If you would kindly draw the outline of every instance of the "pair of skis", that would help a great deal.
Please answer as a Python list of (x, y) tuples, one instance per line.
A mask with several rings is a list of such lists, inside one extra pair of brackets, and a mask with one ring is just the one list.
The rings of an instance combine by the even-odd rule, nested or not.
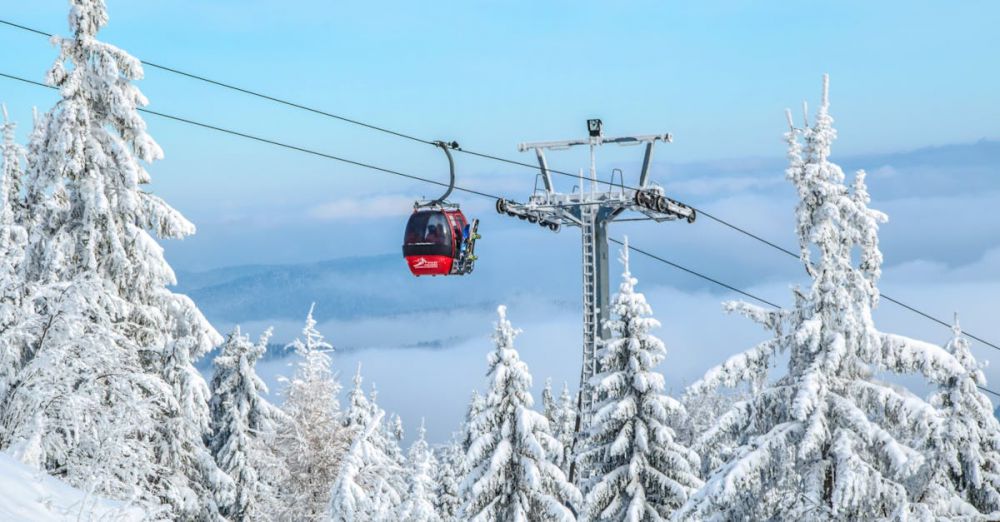
[(471, 273), (474, 268), (474, 264), (477, 258), (474, 252), (476, 241), (482, 237), (478, 233), (479, 218), (474, 218), (470, 224), (466, 225), (466, 230), (463, 231), (463, 237), (462, 244), (455, 268), (452, 273), (456, 275), (465, 275)]

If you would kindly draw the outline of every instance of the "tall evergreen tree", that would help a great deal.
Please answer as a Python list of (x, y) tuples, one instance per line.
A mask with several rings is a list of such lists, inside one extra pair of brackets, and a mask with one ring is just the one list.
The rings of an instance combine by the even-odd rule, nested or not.
[(459, 466), (457, 470), (460, 480), (459, 494), (460, 506), (468, 504), (471, 500), (472, 492), (471, 488), (466, 488), (461, 485), (469, 473), (471, 465), (466, 457), (474, 441), (478, 439), (480, 435), (477, 431), (478, 417), (486, 409), (485, 398), (474, 388), (470, 397), (470, 401), (467, 407), (466, 414), (461, 427), (459, 444), (461, 452), (461, 458), (458, 462)]
[(577, 410), (577, 404), (576, 400), (569, 390), (569, 385), (565, 381), (557, 403), (556, 423), (553, 427), (553, 434), (560, 443), (563, 449), (562, 454), (554, 461), (568, 475), (575, 457), (573, 453), (576, 434)]
[[(394, 465), (395, 470), (407, 470), (407, 458), (402, 449), (405, 433), (401, 417), (394, 413), (385, 417), (389, 420), (382, 423), (380, 436), (376, 437), (374, 441), (380, 449)], [(386, 509), (398, 510), (398, 503), (402, 502), (404, 494), (408, 489), (405, 473), (390, 470), (394, 468), (386, 468), (386, 480), (396, 494), (388, 494), (384, 496), (386, 500), (394, 499), (398, 497), (399, 501), (394, 505), (387, 505)], [(371, 401), (374, 415), (383, 410), (377, 404), (373, 395)]]
[(31, 344), (30, 331), (26, 332), (23, 322), (26, 315), (24, 300), (27, 290), (25, 283), (19, 272), (27, 238), (23, 223), (24, 207), (21, 189), (25, 151), (15, 140), (16, 125), (9, 120), (6, 107), (1, 105), (3, 121), (0, 127), (0, 202), (0, 407), (2, 409), (8, 386), (16, 379), (16, 375), (29, 355)]
[(399, 510), (399, 521), (404, 522), (441, 522), (442, 518), (435, 509), (434, 499), (438, 486), (434, 480), (433, 473), (439, 464), (425, 439), (426, 429), (422, 420), (417, 439), (410, 447), (407, 457), (406, 475), (407, 489), (402, 503)]
[(338, 397), (341, 389), (331, 368), (331, 353), (333, 348), (316, 328), (316, 322), (313, 316), (314, 307), (310, 307), (301, 338), (288, 345), (299, 358), (294, 376), (285, 380), (285, 401), (282, 407), (285, 419), (277, 425), (276, 452), (286, 475), (280, 490), (282, 510), (274, 519), (308, 521), (325, 520), (328, 509), (329, 495), (350, 439), (348, 433), (341, 428), (341, 415)]
[(499, 319), (493, 337), (496, 349), (487, 356), (490, 367), (488, 374), (490, 388), (482, 411), (472, 419), (472, 433), (477, 434), (467, 454), (468, 473), (462, 485), (467, 500), (462, 509), (462, 519), (481, 521), (551, 521), (570, 521), (575, 519), (569, 505), (579, 505), (581, 499), (578, 490), (568, 482), (561, 469), (550, 460), (550, 456), (561, 451), (559, 442), (551, 435), (548, 422), (543, 415), (533, 410), (533, 399), (530, 392), (532, 378), (525, 363), (521, 361), (513, 343), (517, 332), (506, 317), (506, 307), (500, 306), (498, 310)]
[[(373, 382), (370, 405), (372, 417), (381, 419), (378, 431), (370, 436), (370, 442), (377, 451), (373, 455), (373, 465), (366, 466), (366, 474), (377, 499), (377, 509), (390, 518), (399, 511), (404, 495), (408, 488), (405, 471), (407, 460), (401, 446), (405, 433), (401, 419), (398, 414), (387, 415), (376, 401), (375, 385)], [(358, 377), (360, 378), (360, 364)]]
[(4, 397), (1, 448), (17, 441), (41, 439), (39, 462), (50, 472), (108, 497), (162, 502), (172, 506), (174, 519), (218, 519), (216, 497), (225, 490), (226, 476), (219, 471), (202, 441), (208, 427), (208, 387), (191, 363), (222, 341), (189, 298), (166, 290), (176, 279), (151, 231), (161, 238), (180, 238), (194, 233), (194, 225), (144, 187), (151, 179), (143, 164), (162, 158), (162, 150), (149, 135), (137, 109), (148, 102), (132, 82), (143, 77), (141, 63), (122, 50), (97, 40), (96, 34), (108, 21), (104, 0), (70, 0), (70, 38), (55, 38), (60, 54), (45, 80), (62, 95), (54, 108), (36, 122), (24, 178), (26, 249), (21, 271), (23, 281), (34, 287), (22, 332), (31, 332), (23, 369)]
[(443, 522), (459, 522), (459, 512), (462, 502), (460, 488), (461, 478), (464, 474), (464, 453), (459, 440), (453, 440), (446, 445), (440, 448), (437, 457), (438, 464), (433, 471), (433, 477), (436, 487), (433, 497), (434, 509)]
[[(927, 506), (912, 502), (907, 486), (925, 461), (918, 448), (927, 446), (937, 417), (933, 407), (909, 393), (874, 379), (878, 373), (920, 374), (934, 382), (943, 382), (963, 372), (960, 364), (940, 347), (877, 331), (870, 314), (879, 297), (877, 285), (883, 259), (878, 247), (878, 225), (887, 217), (871, 208), (863, 172), (858, 173), (852, 190), (845, 186), (843, 171), (829, 159), (835, 133), (829, 113), (826, 77), (822, 102), (814, 125), (802, 131), (792, 130), (788, 135), (790, 165), (786, 175), (798, 191), (797, 224), (802, 263), (812, 280), (811, 288), (794, 291), (795, 308), (777, 312), (742, 303), (727, 305), (773, 331), (774, 338), (730, 359), (690, 387), (689, 393), (709, 393), (720, 385), (732, 386), (740, 382), (763, 383), (751, 398), (736, 403), (698, 443), (703, 455), (728, 450), (732, 456), (713, 472), (702, 489), (692, 497), (680, 513), (681, 519), (778, 520), (811, 519), (864, 520), (905, 519), (912, 515), (929, 517)], [(773, 382), (767, 382), (769, 369), (780, 351), (788, 354), (788, 372)], [(797, 140), (804, 136), (805, 158)]]
[(371, 444), (372, 435), (378, 431), (383, 420), (384, 412), (380, 412), (373, 417), (366, 419), (367, 424), (359, 427), (353, 434), (353, 440), (344, 456), (339, 472), (331, 490), (329, 509), (329, 519), (333, 522), (379, 522), (389, 520), (391, 513), (382, 508), (380, 500), (374, 495), (369, 476), (365, 475), (366, 468), (372, 464), (379, 454), (378, 450)]
[(628, 243), (626, 238), (621, 255), (624, 270), (619, 291), (611, 304), (612, 319), (606, 323), (613, 336), (611, 340), (601, 342), (597, 354), (601, 370), (592, 380), (596, 393), (603, 399), (597, 404), (580, 462), (594, 474), (587, 484), (586, 511), (588, 520), (613, 521), (657, 521), (669, 518), (701, 484), (698, 474), (700, 464), (698, 455), (678, 442), (667, 417), (683, 409), (680, 403), (664, 394), (664, 377), (653, 369), (666, 357), (665, 345), (649, 331), (660, 326), (643, 295), (635, 290), (636, 281), (629, 269)]
[(572, 461), (573, 440), (575, 435), (576, 409), (575, 401), (569, 391), (568, 384), (564, 383), (563, 388), (558, 399), (554, 396), (551, 383), (551, 379), (547, 379), (542, 394), (543, 413), (549, 422), (552, 434), (560, 443), (562, 449), (559, 453), (552, 456), (553, 462), (563, 470), (564, 474), (569, 474), (570, 465)]
[(221, 469), (231, 477), (234, 483), (234, 490), (228, 502), (220, 506), (222, 514), (231, 521), (263, 520), (276, 513), (274, 481), (270, 479), (276, 474), (276, 463), (270, 450), (274, 435), (277, 409), (266, 401), (262, 395), (267, 393), (267, 387), (254, 370), (257, 361), (265, 354), (272, 330), (267, 330), (255, 345), (237, 326), (229, 335), (219, 354), (213, 361), (215, 371), (211, 383), (212, 396), (210, 406), (212, 416), (211, 435), (208, 442), (209, 448)]
[(361, 369), (360, 364), (354, 378), (354, 386), (349, 395), (349, 404), (344, 423), (345, 431), (352, 440), (351, 445), (337, 475), (331, 494), (329, 513), (334, 521), (352, 522), (357, 521), (387, 521), (395, 519), (402, 495), (400, 481), (402, 470), (394, 458), (387, 451), (388, 446), (395, 443), (394, 439), (387, 435), (385, 412), (366, 397), (362, 385)]
[(545, 381), (541, 396), (542, 398), (542, 413), (553, 427), (557, 424), (558, 407), (556, 400), (553, 394), (551, 377)]
[(473, 442), (477, 439), (479, 435), (475, 430), (477, 425), (476, 420), (486, 407), (485, 402), (485, 398), (480, 394), (478, 390), (473, 390), (471, 395), (470, 400), (462, 426), (461, 436), (462, 436), (461, 442), (463, 455), (467, 453)]
[[(715, 427), (719, 418), (733, 407), (737, 402), (746, 401), (751, 394), (741, 387), (730, 390), (719, 390), (713, 393), (685, 395), (682, 399), (682, 404), (684, 408), (683, 414), (675, 417), (677, 440), (682, 444), (689, 447), (695, 447), (698, 440), (702, 435)], [(700, 476), (705, 476), (717, 467), (725, 463), (730, 456), (723, 448), (716, 448), (720, 450), (704, 455), (699, 455), (701, 462)]]
[[(991, 401), (979, 389), (988, 385), (981, 368), (969, 350), (969, 343), (962, 335), (957, 316), (953, 328), (954, 336), (945, 347), (961, 364), (965, 372), (942, 383), (930, 401), (943, 415), (936, 427), (931, 447), (933, 457), (928, 460), (927, 468), (930, 474), (924, 502), (934, 502), (935, 516), (954, 518), (973, 516), (982, 513), (996, 519), (1000, 514), (1000, 423), (993, 414)], [(954, 490), (968, 503), (956, 502), (953, 495)]]

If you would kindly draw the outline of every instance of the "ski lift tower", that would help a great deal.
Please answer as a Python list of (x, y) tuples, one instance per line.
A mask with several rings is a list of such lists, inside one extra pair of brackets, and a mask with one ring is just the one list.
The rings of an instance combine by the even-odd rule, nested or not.
[[(534, 191), (525, 205), (500, 198), (496, 203), (496, 211), (558, 232), (562, 226), (578, 226), (582, 232), (583, 296), (583, 352), (576, 431), (578, 435), (589, 424), (596, 397), (589, 380), (599, 371), (596, 355), (598, 339), (608, 339), (611, 333), (604, 326), (609, 317), (609, 304), (608, 225), (628, 211), (640, 212), (649, 220), (660, 222), (683, 219), (692, 224), (697, 216), (694, 209), (666, 196), (662, 186), (648, 183), (654, 146), (659, 141), (671, 143), (671, 134), (659, 134), (613, 137), (604, 137), (601, 119), (587, 120), (589, 137), (583, 139), (519, 144), (519, 152), (534, 150), (539, 166)], [(560, 193), (555, 190), (545, 156), (545, 150), (562, 150), (581, 145), (590, 146), (589, 190), (584, 187), (585, 179), (581, 168), (578, 186), (570, 193)], [(626, 186), (621, 169), (612, 169), (610, 181), (598, 182), (596, 166), (596, 149), (604, 144), (644, 145), (644, 156), (636, 188)], [(600, 183), (607, 184), (607, 190), (601, 190)]]

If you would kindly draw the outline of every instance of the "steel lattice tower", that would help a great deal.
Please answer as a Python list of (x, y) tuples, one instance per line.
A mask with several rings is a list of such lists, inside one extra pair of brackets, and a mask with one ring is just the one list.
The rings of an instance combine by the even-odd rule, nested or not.
[[(600, 371), (596, 355), (599, 341), (610, 338), (610, 332), (604, 326), (609, 317), (610, 294), (608, 256), (608, 226), (626, 211), (636, 211), (657, 222), (684, 219), (692, 223), (696, 216), (694, 209), (665, 196), (663, 187), (648, 184), (654, 145), (658, 141), (671, 142), (671, 134), (640, 135), (610, 138), (603, 136), (601, 120), (588, 120), (589, 138), (573, 140), (519, 144), (519, 151), (535, 150), (544, 188), (535, 190), (525, 205), (500, 198), (496, 205), (497, 211), (557, 231), (563, 226), (575, 226), (581, 228), (581, 242), (583, 277), (583, 345), (575, 444), (590, 422), (597, 397), (590, 383), (591, 378)], [(596, 165), (596, 148), (611, 143), (623, 145), (644, 145), (644, 156), (637, 188), (625, 186), (623, 175), (617, 185), (614, 181), (614, 170), (610, 182), (598, 182)], [(560, 193), (555, 190), (545, 156), (545, 150), (565, 149), (586, 144), (590, 150), (589, 187), (584, 187), (585, 178), (580, 174), (579, 191)], [(570, 479), (588, 476), (586, 471), (573, 468)], [(600, 190), (601, 183), (608, 185), (607, 190)]]

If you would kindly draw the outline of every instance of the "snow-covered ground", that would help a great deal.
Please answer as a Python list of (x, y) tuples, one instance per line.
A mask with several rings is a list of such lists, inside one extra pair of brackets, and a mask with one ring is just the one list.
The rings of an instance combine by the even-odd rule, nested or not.
[(123, 521), (144, 520), (144, 512), (141, 508), (127, 506), (122, 502), (111, 501), (90, 495), (42, 472), (34, 470), (18, 461), (6, 452), (0, 452), (0, 520), (5, 521)]

